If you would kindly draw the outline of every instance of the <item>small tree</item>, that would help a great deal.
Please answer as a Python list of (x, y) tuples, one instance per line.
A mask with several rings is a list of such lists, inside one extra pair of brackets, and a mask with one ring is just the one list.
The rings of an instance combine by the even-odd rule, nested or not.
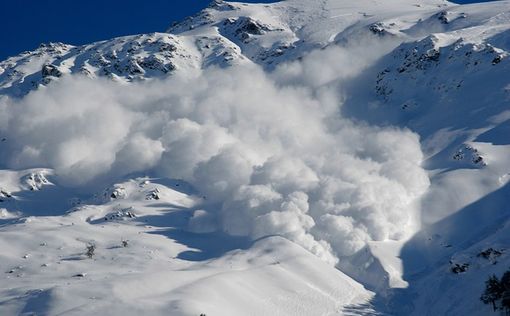
[(510, 291), (510, 269), (509, 271), (505, 272), (502, 277), (500, 283), (504, 290), (506, 291)]
[(501, 286), (503, 290), (502, 299), (501, 303), (502, 307), (501, 308), (506, 311), (507, 315), (508, 314), (510, 313), (510, 270), (506, 272), (505, 272), (502, 277), (500, 283)]
[(507, 315), (510, 315), (510, 292), (506, 291), (504, 295), (501, 302), (502, 307), (501, 308), (505, 311)]
[(86, 248), (86, 253), (87, 257), (91, 259), (94, 255), (96, 247), (94, 244), (88, 244)]
[(493, 308), (494, 312), (495, 311), (497, 310), (496, 301), (497, 301), (502, 298), (503, 291), (499, 281), (497, 277), (493, 275), (484, 283), (486, 283), (486, 287), (484, 292), (480, 298), (484, 304), (492, 304)]
[[(504, 273), (500, 281), (494, 274), (485, 282), (486, 284), (485, 290), (480, 298), (484, 304), (492, 304), (493, 310), (497, 311), (498, 309), (506, 311), (508, 314), (510, 311), (510, 270)], [(501, 305), (502, 306), (498, 307), (497, 302), (501, 300)]]

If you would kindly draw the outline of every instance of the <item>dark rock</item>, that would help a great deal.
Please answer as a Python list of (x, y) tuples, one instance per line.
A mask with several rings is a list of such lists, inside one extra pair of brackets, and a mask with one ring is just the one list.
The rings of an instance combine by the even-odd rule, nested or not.
[(379, 36), (383, 36), (388, 33), (387, 32), (383, 24), (379, 22), (377, 23), (375, 23), (369, 26), (369, 30), (374, 34)]
[(468, 270), (469, 266), (469, 264), (468, 263), (460, 264), (455, 263), (451, 268), (451, 272), (456, 273), (454, 274), (464, 273)]
[(49, 64), (43, 66), (41, 71), (42, 75), (43, 78), (50, 77), (60, 77), (62, 76), (62, 72), (56, 66)]
[(442, 22), (441, 23), (445, 24), (449, 24), (450, 23), (450, 19), (449, 21), (448, 16), (450, 13), (446, 11), (443, 11), (437, 14), (437, 16), (438, 20)]
[(495, 57), (492, 61), (492, 65), (494, 65), (498, 64), (502, 61), (503, 57), (504, 56), (499, 55)]
[(478, 254), (477, 253), (477, 257), (481, 257), (488, 260), (493, 260), (496, 258), (501, 256), (503, 251), (494, 249), (492, 247), (482, 251)]

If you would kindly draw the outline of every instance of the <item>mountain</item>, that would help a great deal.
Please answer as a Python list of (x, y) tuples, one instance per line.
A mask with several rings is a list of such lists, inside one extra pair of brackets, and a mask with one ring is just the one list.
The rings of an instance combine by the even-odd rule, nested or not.
[(268, 69), (282, 62), (298, 58), (312, 50), (330, 45), (353, 29), (363, 29), (382, 20), (408, 14), (410, 19), (418, 19), (423, 12), (431, 13), (448, 4), (443, 1), (426, 1), (419, 5), (409, 4), (393, 1), (383, 4), (364, 1), (354, 6), (340, 1), (321, 1), (312, 3), (305, 1), (287, 1), (268, 5), (246, 4), (215, 1), (206, 9), (196, 15), (170, 27), (167, 33), (158, 33), (129, 36), (77, 47), (60, 43), (41, 44), (38, 49), (4, 60), (0, 66), (1, 94), (20, 96), (65, 74), (81, 74), (93, 78), (102, 76), (121, 81), (133, 81), (165, 76), (172, 72), (214, 66), (224, 67), (252, 61)]
[(289, 0), (268, 4), (241, 3), (216, 0), (196, 15), (170, 26), (166, 32), (128, 36), (76, 47), (61, 43), (50, 43), (0, 62), (0, 255), (0, 266), (5, 272), (0, 290), (0, 315), (113, 314), (202, 315), (491, 315), (493, 308), (479, 301), (489, 275), (500, 276), (509, 269), (510, 222), (508, 184), (510, 178), (509, 105), (510, 97), (510, 0), (460, 5), (441, 0), (361, 0), (354, 3), (341, 0)]

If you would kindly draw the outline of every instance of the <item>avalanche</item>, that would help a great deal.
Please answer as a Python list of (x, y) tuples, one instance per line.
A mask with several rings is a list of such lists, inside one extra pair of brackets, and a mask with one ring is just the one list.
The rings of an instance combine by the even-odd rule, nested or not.
[(463, 5), (436, 0), (404, 1), (289, 0), (270, 4), (250, 4), (214, 1), (208, 8), (161, 33), (134, 35), (77, 47), (55, 42), (0, 62), (0, 267), (5, 272), (0, 287), (0, 314), (212, 315), (488, 315), (492, 308), (479, 300), (489, 274), (500, 276), (509, 268), (508, 180), (510, 175), (508, 134), (510, 1)]

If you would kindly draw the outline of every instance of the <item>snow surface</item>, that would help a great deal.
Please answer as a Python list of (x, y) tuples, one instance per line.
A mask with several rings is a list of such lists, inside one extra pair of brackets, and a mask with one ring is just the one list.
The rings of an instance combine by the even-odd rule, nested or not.
[[(138, 178), (119, 185), (96, 197), (98, 204), (76, 206), (61, 216), (31, 216), (1, 227), (2, 269), (6, 269), (1, 294), (2, 315), (35, 313), (44, 315), (49, 314), (90, 315), (107, 311), (114, 314), (134, 314), (145, 313), (161, 315), (228, 314), (329, 314), (338, 311), (343, 306), (367, 301), (372, 296), (362, 286), (300, 247), (280, 237), (269, 237), (253, 242), (220, 234), (196, 234), (183, 232), (182, 227), (196, 202), (187, 194), (174, 190), (180, 184), (158, 179)], [(87, 258), (84, 250), (88, 244), (94, 244), (96, 248), (93, 258)], [(112, 198), (112, 192), (122, 192), (122, 198)], [(158, 199), (148, 199), (156, 191)]]
[(478, 299), (489, 274), (501, 275), (509, 266), (510, 223), (508, 205), (510, 172), (509, 111), (510, 0), (460, 6), (441, 0), (362, 0), (354, 2), (335, 0), (290, 0), (269, 4), (250, 4), (216, 1), (196, 15), (169, 27), (168, 32), (129, 36), (77, 47), (60, 43), (43, 44), (37, 49), (0, 62), (0, 269), (5, 270), (0, 285), (0, 315), (122, 314), (129, 315), (488, 315), (492, 310)]

